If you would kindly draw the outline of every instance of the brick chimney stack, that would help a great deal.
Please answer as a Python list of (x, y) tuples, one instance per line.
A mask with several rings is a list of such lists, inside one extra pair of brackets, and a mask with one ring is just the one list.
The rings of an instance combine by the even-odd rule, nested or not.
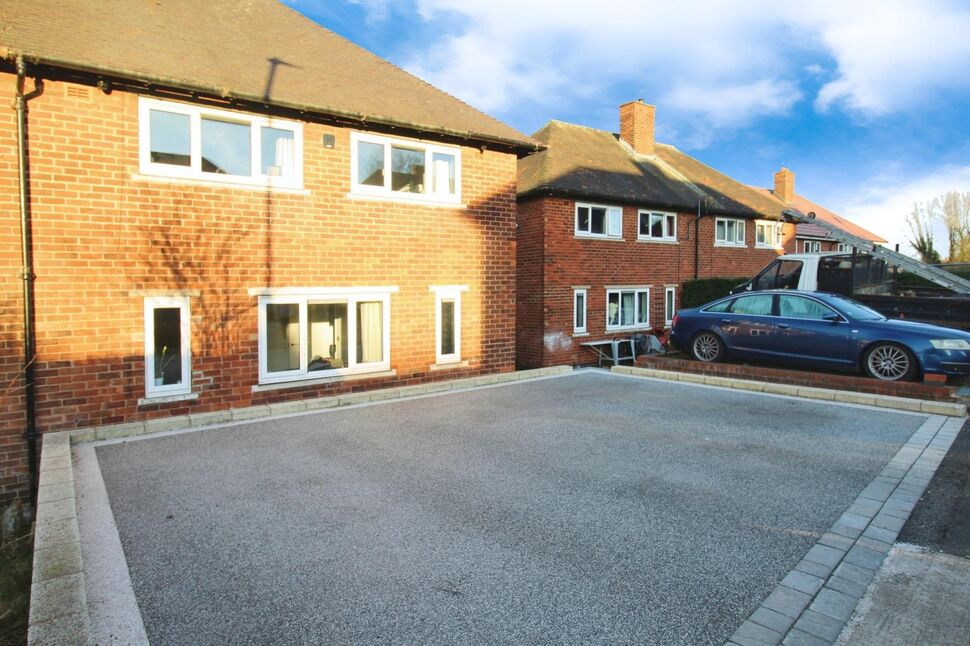
[(786, 168), (782, 167), (779, 171), (774, 174), (774, 195), (779, 199), (786, 203), (791, 203), (794, 198), (795, 192), (794, 188), (795, 178), (795, 173)]
[(647, 155), (654, 155), (654, 142), (655, 106), (644, 103), (643, 98), (620, 105), (620, 138), (630, 145), (636, 153)]

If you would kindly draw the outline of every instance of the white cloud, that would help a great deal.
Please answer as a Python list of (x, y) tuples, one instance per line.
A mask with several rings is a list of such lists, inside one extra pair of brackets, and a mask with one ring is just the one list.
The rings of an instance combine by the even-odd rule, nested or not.
[(351, 4), (362, 6), (366, 13), (367, 17), (366, 19), (368, 23), (374, 23), (379, 22), (387, 18), (389, 14), (388, 0), (346, 0)]
[[(950, 165), (936, 169), (918, 177), (905, 180), (889, 175), (875, 177), (864, 183), (856, 196), (848, 200), (843, 210), (836, 210), (861, 226), (887, 239), (889, 248), (898, 243), (903, 253), (914, 253), (908, 242), (910, 232), (904, 218), (912, 212), (914, 203), (926, 203), (949, 191), (970, 192), (970, 166), (958, 166)], [(938, 224), (934, 230), (935, 248), (945, 255), (947, 246), (944, 228)]]

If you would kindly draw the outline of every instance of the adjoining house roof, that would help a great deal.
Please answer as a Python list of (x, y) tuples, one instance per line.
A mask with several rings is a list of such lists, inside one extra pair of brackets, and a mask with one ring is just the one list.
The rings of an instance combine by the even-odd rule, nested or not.
[(759, 217), (778, 218), (785, 205), (772, 196), (767, 196), (715, 170), (669, 145), (655, 144), (655, 155), (638, 155), (614, 133), (553, 120), (532, 136), (547, 146), (546, 150), (519, 160), (518, 169), (518, 189), (520, 198), (544, 194), (671, 209), (683, 212), (695, 212), (700, 202), (704, 213), (754, 218)]
[[(859, 226), (845, 218), (802, 196), (795, 194), (788, 206), (804, 214), (811, 212), (816, 213), (816, 219), (824, 221), (848, 233), (865, 239), (874, 243), (886, 243), (887, 241), (879, 236)], [(796, 238), (813, 238), (829, 240), (834, 240), (830, 231), (824, 227), (814, 224), (798, 224), (796, 228)], [(773, 196), (773, 190), (765, 188), (755, 188), (761, 193)]]
[(501, 144), (521, 150), (535, 150), (536, 141), (322, 27), (275, 0), (67, 0), (0, 0), (3, 27), (0, 31), (0, 58), (22, 54), (27, 62), (197, 91), (344, 118)]

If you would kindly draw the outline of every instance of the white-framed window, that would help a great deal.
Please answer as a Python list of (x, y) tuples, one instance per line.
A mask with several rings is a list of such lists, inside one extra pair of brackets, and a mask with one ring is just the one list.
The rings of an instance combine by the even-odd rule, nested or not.
[(436, 365), (461, 362), (461, 293), (469, 288), (464, 286), (454, 286), (430, 287), (435, 294)]
[(804, 253), (821, 253), (821, 245), (820, 241), (805, 240), (803, 244)]
[(267, 383), (386, 370), (390, 368), (390, 289), (309, 289), (304, 292), (286, 289), (260, 296), (258, 301), (259, 369), (260, 383)]
[(573, 291), (573, 334), (584, 334), (588, 332), (587, 321), (588, 292), (586, 288), (575, 288)]
[(575, 235), (580, 236), (599, 237), (622, 238), (622, 208), (616, 207), (581, 203), (577, 203), (575, 211)]
[(351, 189), (353, 194), (426, 202), (461, 203), (461, 151), (458, 147), (445, 146), (414, 140), (395, 138), (355, 132), (351, 134)]
[(665, 316), (665, 325), (668, 326), (672, 325), (673, 319), (676, 312), (676, 287), (669, 286), (665, 288), (664, 308)]
[(721, 246), (745, 246), (745, 221), (740, 219), (715, 218), (715, 244)]
[(287, 188), (303, 188), (303, 140), (302, 123), (175, 102), (139, 97), (139, 143), (140, 173), (146, 175)]
[(649, 327), (649, 314), (650, 292), (649, 287), (633, 287), (627, 288), (607, 289), (606, 331), (614, 330)]
[(756, 237), (755, 237), (756, 247), (765, 248), (781, 248), (783, 245), (783, 239), (782, 234), (783, 228), (783, 224), (779, 222), (763, 220), (755, 220)]
[(144, 302), (145, 324), (145, 390), (146, 398), (188, 394), (191, 390), (191, 359), (189, 298), (181, 296), (147, 297)]
[(836, 251), (841, 252), (850, 253), (852, 250), (852, 245), (845, 243), (838, 243)]
[(672, 241), (676, 241), (677, 237), (676, 214), (672, 213), (660, 212), (640, 211), (638, 214), (638, 239), (643, 240)]

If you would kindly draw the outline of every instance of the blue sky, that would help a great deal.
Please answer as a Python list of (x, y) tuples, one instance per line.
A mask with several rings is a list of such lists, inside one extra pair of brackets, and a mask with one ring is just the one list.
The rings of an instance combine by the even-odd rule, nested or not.
[(285, 0), (289, 4), (315, 21), (522, 131), (530, 134), (553, 118), (613, 131), (618, 130), (617, 106), (638, 97), (657, 106), (656, 139), (671, 144), (745, 183), (770, 187), (773, 173), (783, 165), (795, 171), (797, 192), (906, 247), (905, 218), (915, 201), (926, 202), (948, 190), (970, 191), (970, 4), (965, 0), (807, 0), (801, 2), (685, 0), (676, 3), (646, 0)]

